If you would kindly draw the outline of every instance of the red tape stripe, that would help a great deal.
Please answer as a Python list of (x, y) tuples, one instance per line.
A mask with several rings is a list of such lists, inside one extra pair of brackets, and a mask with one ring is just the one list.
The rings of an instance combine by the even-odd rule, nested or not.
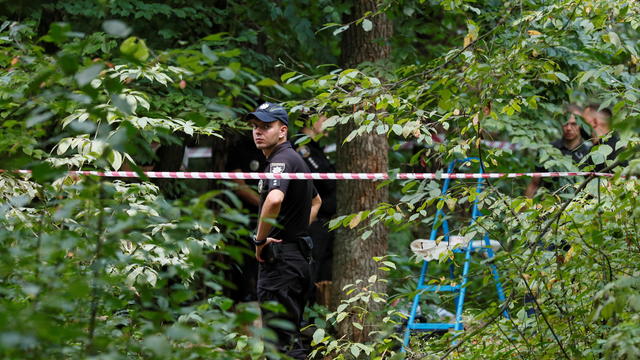
[[(149, 171), (143, 173), (150, 178), (204, 179), (285, 179), (340, 180), (386, 180), (394, 178), (386, 173), (269, 173), (247, 172), (163, 172)], [(412, 179), (420, 180), (425, 179), (472, 179), (487, 178), (548, 177), (563, 177), (586, 176), (613, 177), (615, 174), (592, 172), (535, 172), (531, 173), (407, 173), (396, 173), (395, 179), (405, 180)], [(90, 175), (102, 177), (139, 178), (138, 173), (130, 171), (68, 171), (68, 175)], [(12, 171), (0, 170), (0, 172), (11, 172), (29, 174), (31, 170), (18, 170)]]

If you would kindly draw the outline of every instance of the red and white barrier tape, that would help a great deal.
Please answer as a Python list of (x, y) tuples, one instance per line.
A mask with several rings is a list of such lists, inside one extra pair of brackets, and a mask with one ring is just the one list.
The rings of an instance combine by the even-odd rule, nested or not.
[[(615, 174), (607, 173), (585, 172), (541, 172), (519, 173), (405, 173), (399, 173), (392, 177), (385, 173), (273, 173), (251, 172), (165, 172), (149, 171), (143, 173), (150, 178), (191, 179), (283, 179), (342, 180), (386, 180), (393, 178), (402, 180), (411, 179), (472, 179), (485, 178), (550, 177), (562, 177), (585, 176), (593, 175), (603, 177), (611, 177)], [(68, 175), (91, 175), (103, 177), (138, 178), (138, 173), (130, 171), (68, 171)], [(13, 172), (26, 174), (31, 173), (31, 170), (17, 170)]]

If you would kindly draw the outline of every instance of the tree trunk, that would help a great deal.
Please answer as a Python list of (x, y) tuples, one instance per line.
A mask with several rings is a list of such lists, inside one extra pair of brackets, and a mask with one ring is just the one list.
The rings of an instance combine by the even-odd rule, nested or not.
[[(353, 24), (344, 32), (341, 44), (341, 53), (340, 62), (343, 67), (353, 67), (358, 65), (363, 62), (373, 62), (387, 58), (390, 54), (389, 40), (393, 32), (392, 24), (384, 13), (368, 19), (374, 23), (371, 31), (364, 31), (362, 24), (357, 25)], [(350, 23), (362, 17), (368, 11), (376, 12), (377, 8), (377, 1), (373, 0), (357, 0), (352, 7), (350, 13), (344, 20), (345, 23)]]
[[(337, 231), (334, 248), (333, 281), (333, 305), (337, 306), (345, 296), (341, 288), (348, 284), (354, 284), (357, 279), (365, 280), (377, 271), (377, 266), (372, 257), (385, 255), (387, 250), (387, 230), (381, 223), (372, 228), (373, 234), (365, 241), (360, 237), (362, 229), (369, 224), (364, 220), (356, 229), (342, 228)], [(340, 145), (349, 133), (356, 127), (351, 123), (337, 127), (337, 172), (388, 172), (388, 141), (384, 135), (366, 134), (357, 137), (350, 142)], [(373, 30), (366, 32), (361, 25), (352, 25), (344, 34), (342, 41), (342, 49), (341, 62), (344, 67), (353, 67), (363, 62), (372, 62), (388, 57), (390, 51), (388, 40), (392, 33), (392, 26), (386, 15), (382, 14), (370, 19), (373, 23)], [(378, 182), (366, 181), (339, 181), (337, 187), (337, 196), (338, 216), (372, 209), (380, 203), (388, 200), (388, 188), (376, 189)], [(367, 11), (376, 11), (376, 0), (359, 0), (353, 5), (351, 13), (345, 21), (347, 23), (359, 18)], [(352, 327), (351, 322), (345, 320), (339, 331), (343, 334), (347, 334), (355, 341), (365, 341), (369, 332), (367, 327), (363, 333)], [(384, 283), (379, 282), (374, 289), (381, 292), (385, 291)], [(371, 302), (373, 308), (376, 303)]]

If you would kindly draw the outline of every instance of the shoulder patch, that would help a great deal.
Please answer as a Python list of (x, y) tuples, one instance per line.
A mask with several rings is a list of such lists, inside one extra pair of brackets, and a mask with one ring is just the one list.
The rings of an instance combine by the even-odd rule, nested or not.
[(274, 173), (283, 173), (285, 169), (286, 165), (285, 163), (271, 163), (270, 165), (269, 172)]
[(305, 145), (301, 145), (297, 150), (300, 155), (305, 158), (309, 157), (311, 153), (310, 149)]

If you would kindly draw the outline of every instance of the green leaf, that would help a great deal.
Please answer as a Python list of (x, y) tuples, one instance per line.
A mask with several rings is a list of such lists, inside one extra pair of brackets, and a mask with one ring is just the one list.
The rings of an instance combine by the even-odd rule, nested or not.
[(207, 36), (202, 39), (204, 41), (221, 41), (225, 39), (228, 35), (230, 33), (225, 32), (221, 32), (219, 33), (218, 33), (210, 35)]
[(237, 48), (235, 49), (219, 52), (218, 53), (219, 56), (224, 57), (231, 58), (240, 56), (242, 54), (242, 50)]
[(53, 113), (42, 108), (38, 108), (30, 113), (28, 118), (26, 120), (25, 124), (27, 128), (30, 128), (49, 119), (54, 115)]
[(261, 86), (274, 86), (279, 84), (274, 80), (270, 78), (263, 78), (263, 79), (259, 81), (256, 85)]
[(363, 328), (362, 324), (361, 324), (357, 322), (353, 322), (353, 324), (352, 322), (353, 326), (360, 330), (363, 330)]
[(592, 77), (593, 77), (597, 70), (593, 69), (591, 70), (589, 70), (583, 73), (578, 82), (579, 85), (582, 85)]
[(133, 109), (131, 105), (126, 99), (125, 97), (119, 94), (114, 94), (111, 96), (111, 100), (114, 106), (119, 110), (126, 115), (130, 115), (133, 113)]
[(118, 171), (122, 165), (123, 161), (123, 157), (122, 156), (119, 152), (112, 150), (111, 150), (107, 158), (112, 167), (115, 171)]
[(249, 84), (248, 87), (251, 91), (258, 95), (262, 94), (261, 93), (260, 89), (256, 86), (252, 84)]
[(342, 101), (346, 105), (351, 105), (358, 104), (363, 99), (359, 96), (354, 96), (356, 97), (348, 97)]
[(132, 30), (123, 22), (119, 20), (108, 20), (103, 22), (102, 26), (105, 32), (116, 37), (122, 38), (126, 37), (130, 34)]
[(375, 349), (371, 346), (365, 344), (359, 343), (357, 343), (357, 347), (358, 345), (367, 355), (368, 357), (374, 350)]
[(99, 75), (103, 68), (103, 64), (95, 64), (81, 71), (75, 75), (75, 79), (80, 87), (83, 87), (88, 84)]
[(286, 96), (291, 96), (291, 92), (289, 91), (285, 88), (280, 85), (276, 84), (275, 86), (274, 84), (274, 88)]
[(336, 320), (338, 323), (345, 319), (348, 315), (348, 313), (344, 312), (340, 313), (339, 313), (336, 319)]
[(350, 348), (350, 351), (356, 359), (360, 355), (361, 349), (356, 344), (352, 344)]
[(281, 76), (281, 82), (285, 82), (288, 79), (296, 75), (298, 73), (294, 71), (292, 72), (288, 72), (282, 75)]
[(314, 333), (312, 339), (312, 344), (310, 345), (314, 346), (321, 343), (325, 336), (325, 330), (321, 328), (318, 328)]
[(211, 50), (207, 44), (203, 44), (201, 49), (204, 56), (213, 62), (215, 62), (218, 60), (218, 56)]
[(635, 294), (630, 296), (629, 295), (628, 301), (627, 299), (629, 305), (637, 312), (640, 312), (640, 295)]
[(124, 40), (120, 47), (120, 52), (125, 56), (131, 59), (134, 59), (138, 61), (143, 62), (147, 60), (149, 56), (149, 51), (144, 40), (134, 36), (128, 38)]
[(613, 150), (610, 145), (602, 144), (595, 147), (594, 148), (589, 155), (591, 156), (593, 163), (593, 164), (597, 165), (601, 164), (605, 162), (607, 158), (607, 156), (613, 152)]
[(330, 220), (329, 224), (329, 228), (332, 229), (336, 228), (336, 227), (340, 226), (344, 218), (344, 216), (339, 216), (341, 217), (334, 218)]
[(44, 41), (51, 42), (58, 44), (65, 42), (68, 38), (71, 31), (71, 26), (66, 23), (59, 22), (57, 23), (53, 23), (50, 27), (49, 33), (42, 38)]
[(373, 22), (368, 19), (364, 19), (362, 23), (362, 26), (363, 30), (367, 32), (372, 30), (373, 26)]
[(226, 67), (218, 73), (221, 78), (225, 80), (232, 80), (234, 77), (235, 79), (235, 73), (230, 68)]
[(610, 32), (606, 35), (608, 35), (608, 39), (610, 43), (614, 45), (615, 47), (619, 49), (621, 46), (621, 41), (617, 33), (613, 32)]
[(555, 74), (561, 81), (565, 82), (569, 82), (570, 80), (566, 75), (560, 72), (555, 72)]
[(388, 261), (384, 261), (381, 263), (391, 268), (396, 269), (396, 267), (395, 263)]
[(53, 166), (47, 162), (41, 162), (31, 168), (33, 179), (37, 182), (49, 182), (54, 180), (65, 174), (66, 170), (61, 168), (57, 168)]
[(146, 348), (147, 348), (160, 357), (164, 357), (167, 354), (171, 352), (171, 348), (169, 343), (165, 337), (161, 335), (152, 335), (144, 338), (144, 344)]

